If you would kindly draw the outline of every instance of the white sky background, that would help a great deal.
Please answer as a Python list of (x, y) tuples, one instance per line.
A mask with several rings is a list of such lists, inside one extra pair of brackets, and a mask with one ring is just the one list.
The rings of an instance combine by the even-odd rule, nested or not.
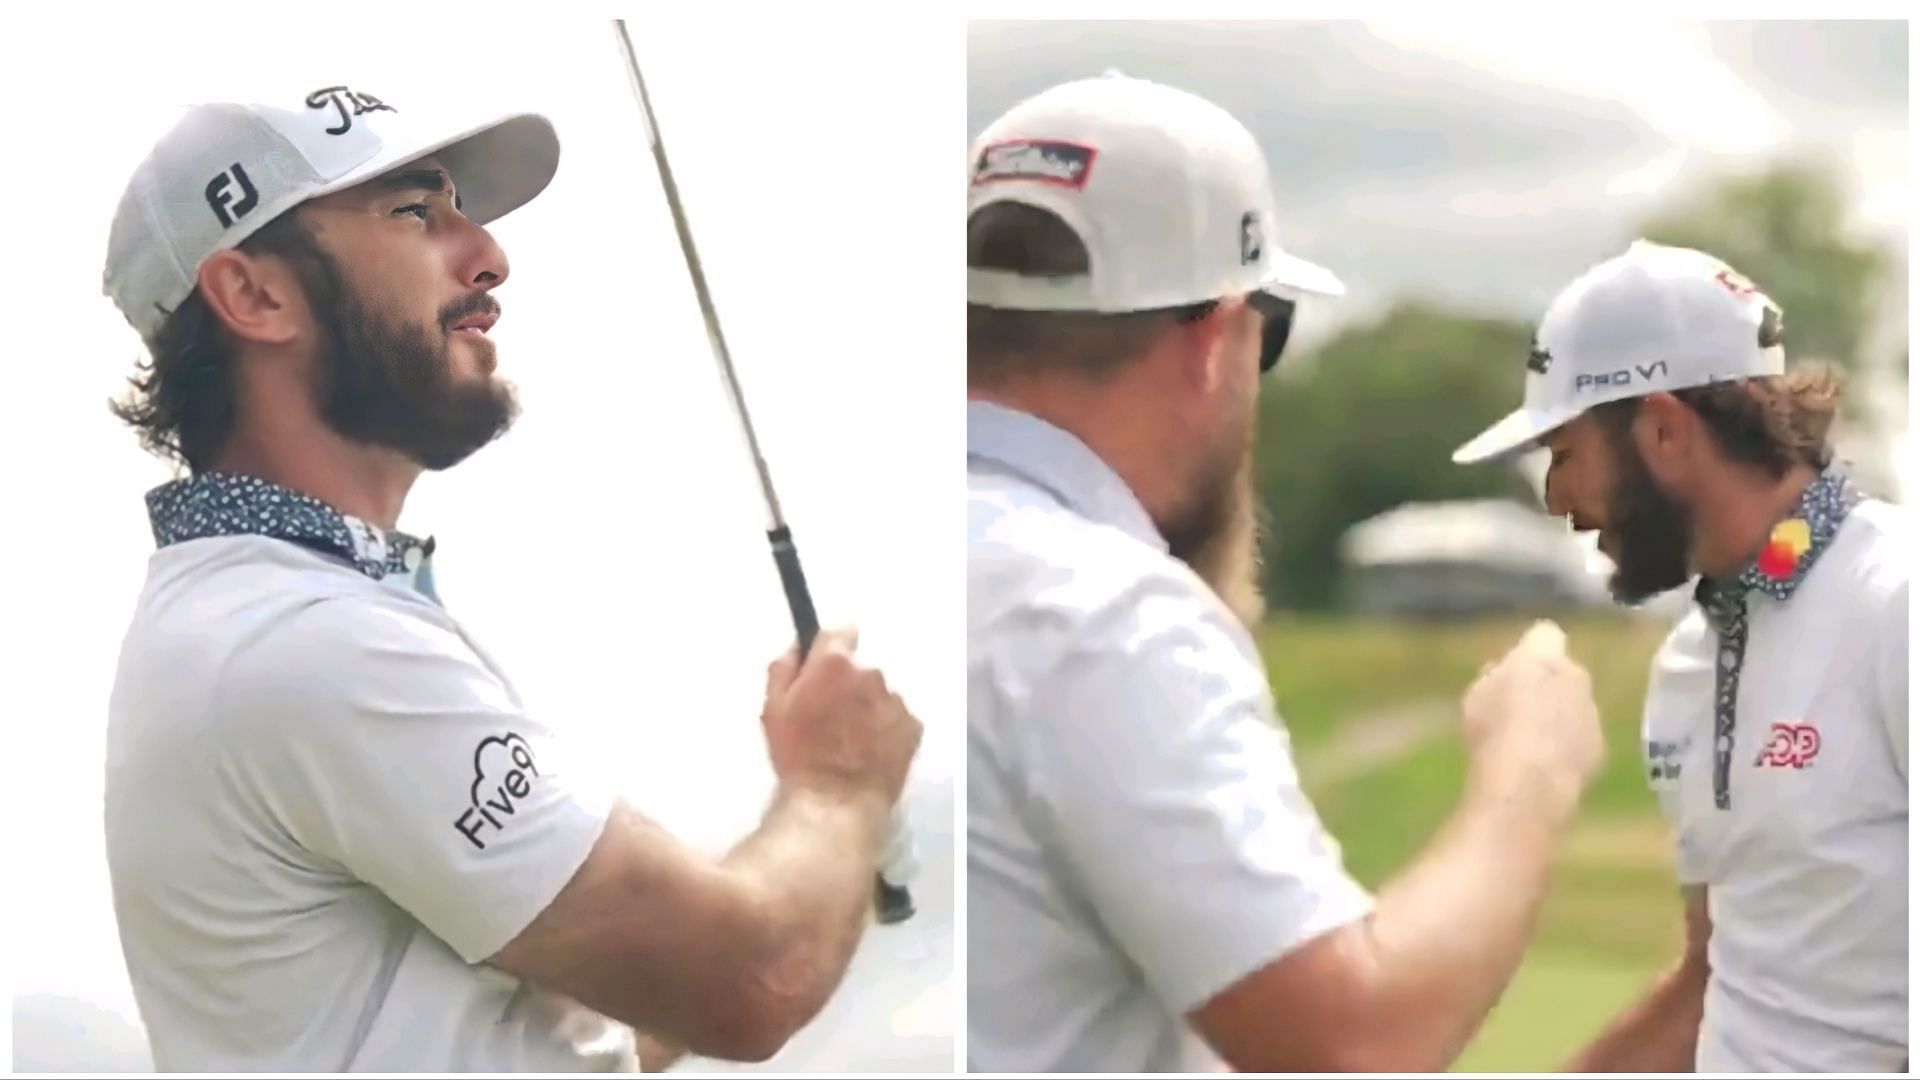
[[(295, 101), (315, 87), (346, 83), (418, 116), (440, 103), (463, 115), (533, 109), (554, 120), (563, 146), (558, 176), (541, 197), (491, 227), (512, 263), (496, 330), (502, 374), (518, 383), (525, 413), (509, 436), (449, 473), (424, 476), (407, 503), (401, 527), (440, 538), (436, 580), (451, 610), (491, 649), (536, 713), (615, 761), (636, 804), (697, 845), (720, 850), (753, 827), (772, 784), (757, 723), (766, 663), (791, 640), (791, 624), (767, 548), (758, 487), (722, 389), (612, 30), (603, 19), (468, 22), (417, 11), (333, 8), (266, 34), (213, 33), (203, 19), (111, 18), (111, 35), (73, 26), (7, 36), (8, 68), (36, 84), (6, 94), (58, 106), (17, 110), (15, 134), (58, 162), (23, 171), (9, 150), (7, 204), (32, 207), (6, 228), (11, 400), (8, 535), (47, 571), (10, 574), (6, 607), (14, 744), (35, 762), (9, 785), (13, 914), (8, 955), (15, 995), (52, 991), (134, 1014), (114, 931), (100, 832), (103, 727), (118, 643), (152, 548), (141, 493), (170, 477), (104, 410), (140, 348), (98, 285), (109, 220), (128, 174), (183, 106), (202, 100)], [(858, 622), (862, 649), (923, 719), (928, 732), (908, 797), (924, 860), (916, 921), (874, 931), (832, 1013), (774, 1066), (950, 1068), (954, 771), (962, 714), (962, 375), (958, 261), (926, 235), (951, 209), (955, 160), (949, 123), (925, 115), (931, 93), (880, 93), (881, 87), (939, 87), (957, 111), (964, 40), (957, 28), (890, 28), (895, 47), (875, 50), (822, 20), (670, 23), (652, 14), (630, 25), (731, 349), (824, 623)], [(205, 21), (263, 16), (207, 9)]]

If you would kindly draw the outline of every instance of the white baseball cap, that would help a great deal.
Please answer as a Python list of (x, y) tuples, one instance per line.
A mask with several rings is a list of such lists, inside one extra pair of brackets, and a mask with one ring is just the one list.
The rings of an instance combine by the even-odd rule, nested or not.
[(1720, 259), (1699, 251), (1638, 240), (1624, 253), (1592, 267), (1555, 298), (1541, 323), (1526, 364), (1523, 406), (1455, 451), (1453, 461), (1464, 464), (1505, 457), (1535, 447), (1543, 437), (1597, 404), (1724, 381), (1783, 374), (1785, 364), (1780, 307)]
[(199, 264), (214, 252), (237, 245), (261, 227), (302, 202), (364, 182), (427, 155), (437, 154), (453, 177), (466, 216), (483, 225), (524, 204), (545, 188), (558, 168), (558, 140), (550, 122), (537, 114), (514, 114), (471, 125), (422, 124), (370, 94), (339, 86), (312, 91), (293, 107), (224, 103), (196, 105), (159, 141), (133, 173), (112, 221), (102, 287), (139, 334), (148, 338), (195, 288)]
[(1273, 240), (1277, 217), (1267, 162), (1252, 134), (1225, 110), (1193, 94), (1148, 81), (1113, 73), (1054, 87), (1017, 105), (981, 133), (972, 145), (968, 213), (1007, 200), (1053, 212), (1078, 234), (1090, 256), (1090, 275), (1053, 279), (970, 267), (967, 302), (994, 308), (1118, 313), (1180, 306), (1263, 290), (1289, 300), (1301, 294), (1342, 295), (1345, 287), (1330, 271), (1284, 252)]

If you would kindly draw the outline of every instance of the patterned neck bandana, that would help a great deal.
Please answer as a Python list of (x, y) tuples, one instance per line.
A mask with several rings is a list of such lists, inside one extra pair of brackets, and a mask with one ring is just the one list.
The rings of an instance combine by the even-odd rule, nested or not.
[(1788, 516), (1776, 524), (1757, 556), (1730, 579), (1719, 580), (1702, 577), (1695, 589), (1695, 599), (1720, 640), (1716, 651), (1714, 795), (1717, 809), (1729, 809), (1734, 720), (1740, 674), (1748, 635), (1748, 596), (1756, 592), (1785, 603), (1829, 545), (1847, 515), (1862, 497), (1837, 470), (1828, 469), (1811, 481)]
[(203, 538), (231, 536), (260, 536), (299, 544), (345, 560), (375, 581), (395, 575), (437, 603), (438, 599), (433, 587), (430, 558), (436, 545), (432, 538), (421, 540), (400, 531), (388, 531), (340, 512), (317, 499), (255, 477), (209, 471), (159, 486), (145, 496), (157, 547)]

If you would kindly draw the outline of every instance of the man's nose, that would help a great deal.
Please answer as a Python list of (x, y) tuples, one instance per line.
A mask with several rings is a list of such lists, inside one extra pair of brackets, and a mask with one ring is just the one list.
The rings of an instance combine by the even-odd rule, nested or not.
[(1560, 478), (1557, 466), (1550, 466), (1545, 476), (1544, 487), (1544, 500), (1548, 514), (1553, 517), (1570, 518), (1573, 509), (1570, 500), (1564, 495), (1564, 484), (1558, 482)]
[(471, 234), (467, 239), (458, 272), (463, 282), (474, 288), (485, 290), (495, 288), (509, 277), (510, 267), (506, 254), (487, 229), (477, 224), (466, 222)]

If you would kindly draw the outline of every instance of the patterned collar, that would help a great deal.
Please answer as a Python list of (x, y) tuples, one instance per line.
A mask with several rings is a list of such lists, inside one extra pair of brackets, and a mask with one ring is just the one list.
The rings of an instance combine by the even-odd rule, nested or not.
[(1862, 497), (1839, 470), (1829, 468), (1814, 479), (1807, 487), (1788, 516), (1777, 524), (1759, 553), (1733, 579), (1711, 579), (1703, 576), (1696, 587), (1695, 599), (1711, 617), (1734, 604), (1743, 604), (1746, 594), (1757, 591), (1782, 602), (1789, 599), (1836, 534), (1843, 520)]
[(436, 546), (431, 536), (423, 541), (403, 532), (382, 530), (367, 522), (343, 514), (319, 500), (255, 477), (208, 471), (151, 490), (146, 497), (152, 528), (158, 547), (201, 538), (252, 535), (293, 542), (342, 558), (376, 581), (392, 574), (426, 579), (424, 565)]

